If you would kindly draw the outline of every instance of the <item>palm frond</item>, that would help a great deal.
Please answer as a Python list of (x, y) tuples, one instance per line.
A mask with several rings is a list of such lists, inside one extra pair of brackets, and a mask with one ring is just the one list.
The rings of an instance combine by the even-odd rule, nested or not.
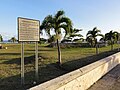
[(90, 29), (86, 35), (87, 36), (91, 35), (92, 33), (92, 31)]
[(71, 42), (71, 39), (64, 39), (61, 41), (62, 43), (67, 42)]
[(80, 39), (75, 39), (72, 41), (76, 42), (80, 41), (84, 41), (84, 38), (78, 38)]
[(66, 13), (62, 10), (58, 11), (55, 15), (56, 20), (57, 19), (65, 14)]
[(96, 31), (97, 27), (95, 27), (94, 26), (93, 31)]
[(72, 26), (72, 21), (67, 17), (61, 17), (63, 18), (59, 18), (59, 21), (58, 19), (57, 24), (66, 24)]
[(83, 30), (81, 29), (76, 29), (75, 27), (74, 32), (74, 33), (78, 33), (79, 32)]
[(96, 37), (99, 36), (104, 37), (104, 35), (102, 34), (97, 34)]
[(43, 29), (45, 29), (49, 30), (53, 25), (52, 24), (54, 21), (52, 17), (52, 15), (48, 15), (47, 18), (46, 16), (42, 23), (40, 27), (41, 31)]
[(84, 37), (80, 34), (71, 34), (70, 37)]

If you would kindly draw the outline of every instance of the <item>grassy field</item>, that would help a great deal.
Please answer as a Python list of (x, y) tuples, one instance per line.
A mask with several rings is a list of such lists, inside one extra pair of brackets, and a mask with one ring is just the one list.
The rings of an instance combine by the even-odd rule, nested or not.
[[(62, 57), (63, 65), (62, 64), (63, 69), (61, 69), (57, 66), (56, 61), (57, 63), (57, 48), (49, 48), (44, 46), (46, 45), (39, 45), (39, 57), (41, 57), (41, 59), (39, 59), (39, 79), (38, 84), (46, 81), (56, 77), (64, 74), (71, 71), (86, 65), (98, 60), (114, 53), (119, 52), (116, 50), (110, 51), (110, 46), (100, 48), (99, 50), (100, 54), (99, 55), (95, 55), (95, 48), (67, 48), (61, 49), (62, 53)], [(34, 52), (35, 47), (34, 44), (25, 44), (25, 85), (22, 86), (20, 83), (20, 65), (21, 49), (21, 45), (19, 44), (3, 44), (2, 43), (3, 47), (7, 47), (9, 49), (0, 49), (0, 90), (19, 90), (17, 89), (23, 90), (30, 87), (34, 86), (33, 82), (35, 81), (34, 74), (34, 56), (35, 50)], [(114, 45), (115, 50), (117, 46), (118, 45)]]

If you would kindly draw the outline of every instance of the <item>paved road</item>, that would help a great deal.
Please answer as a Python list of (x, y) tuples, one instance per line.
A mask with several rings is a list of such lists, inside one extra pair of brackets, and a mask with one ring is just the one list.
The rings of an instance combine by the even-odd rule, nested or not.
[(120, 64), (118, 65), (114, 68), (108, 73), (98, 81), (92, 86), (87, 90), (120, 90)]

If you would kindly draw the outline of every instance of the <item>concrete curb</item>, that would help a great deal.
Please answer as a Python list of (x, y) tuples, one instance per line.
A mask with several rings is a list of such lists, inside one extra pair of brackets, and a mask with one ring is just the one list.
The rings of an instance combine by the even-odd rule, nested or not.
[(76, 70), (66, 74), (58, 77), (49, 81), (46, 82), (37, 86), (31, 88), (28, 90), (85, 90), (87, 89), (92, 85), (104, 75), (117, 65), (120, 63), (120, 53), (115, 53), (117, 54), (114, 54), (110, 56), (100, 60), (88, 65)]

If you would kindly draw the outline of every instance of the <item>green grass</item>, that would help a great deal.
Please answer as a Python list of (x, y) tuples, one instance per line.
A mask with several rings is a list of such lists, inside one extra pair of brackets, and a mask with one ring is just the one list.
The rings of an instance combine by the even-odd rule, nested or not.
[[(58, 68), (56, 63), (57, 61), (57, 48), (52, 48), (44, 47), (47, 45), (39, 45), (39, 58), (41, 55), (42, 59), (43, 60), (39, 60), (39, 79), (38, 83), (41, 83), (56, 77), (81, 67), (91, 63), (107, 56), (116, 52), (118, 51), (114, 51), (108, 52), (110, 50), (110, 46), (100, 48), (99, 50), (100, 54), (99, 55), (95, 55), (95, 48), (67, 48), (61, 49), (62, 59), (63, 65), (63, 69)], [(25, 44), (25, 84), (23, 87), (20, 83), (20, 65), (21, 49), (21, 45), (19, 44), (3, 44), (2, 43), (3, 47), (8, 47), (8, 49), (0, 49), (0, 90), (14, 90), (18, 89), (23, 90), (32, 86), (34, 86), (33, 83), (34, 79), (35, 81), (34, 74), (34, 62), (35, 48), (34, 44)], [(117, 48), (117, 45), (114, 45), (115, 48)], [(104, 52), (106, 53), (103, 53)]]

